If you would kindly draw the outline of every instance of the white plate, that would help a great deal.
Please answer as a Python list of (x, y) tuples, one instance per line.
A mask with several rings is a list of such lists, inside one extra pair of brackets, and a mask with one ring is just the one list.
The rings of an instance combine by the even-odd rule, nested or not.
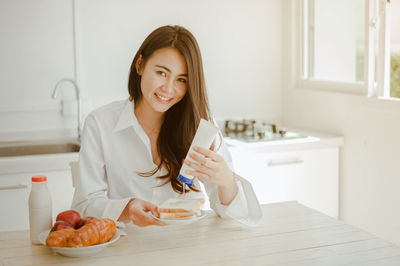
[[(72, 257), (84, 257), (93, 255), (101, 251), (107, 247), (108, 245), (113, 243), (119, 239), (120, 235), (119, 230), (117, 229), (115, 234), (114, 235), (108, 242), (101, 244), (84, 247), (78, 247), (74, 248), (68, 247), (48, 247), (50, 248), (55, 252), (65, 256)], [(46, 240), (50, 230), (46, 230), (46, 231), (40, 233), (38, 238), (41, 243), (46, 246)]]
[(169, 219), (163, 219), (152, 216), (156, 219), (166, 223), (167, 224), (178, 224), (176, 225), (190, 224), (195, 222), (205, 217), (206, 215), (207, 214), (203, 211), (201, 211), (201, 215), (199, 216), (192, 217), (187, 219), (175, 219), (177, 220)]

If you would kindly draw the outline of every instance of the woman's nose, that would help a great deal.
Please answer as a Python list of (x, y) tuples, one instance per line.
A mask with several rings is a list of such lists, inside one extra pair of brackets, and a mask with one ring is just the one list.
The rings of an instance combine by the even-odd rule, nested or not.
[(167, 79), (163, 87), (163, 89), (164, 91), (169, 93), (173, 91), (174, 89), (175, 83), (173, 79)]

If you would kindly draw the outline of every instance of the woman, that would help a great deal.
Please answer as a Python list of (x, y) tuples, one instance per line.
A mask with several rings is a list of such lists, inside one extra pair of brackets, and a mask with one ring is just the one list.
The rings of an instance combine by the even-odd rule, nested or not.
[[(194, 176), (203, 182), (210, 200), (211, 207), (222, 217), (230, 217), (249, 225), (256, 224), (262, 216), (258, 203), (250, 184), (243, 179), (233, 174), (228, 165), (230, 158), (225, 147), (216, 140), (210, 149), (197, 148), (188, 161), (184, 161), (201, 118), (211, 120), (207, 99), (200, 51), (196, 40), (188, 30), (179, 26), (164, 26), (153, 31), (145, 40), (135, 55), (131, 67), (128, 86), (130, 95), (129, 100), (111, 103), (92, 112), (86, 119), (82, 139), (77, 182), (72, 207), (84, 216), (107, 217), (121, 221), (131, 221), (138, 226), (157, 225), (165, 224), (152, 216), (159, 217), (157, 205), (171, 197), (177, 197), (183, 193), (186, 197), (201, 197), (199, 182), (189, 189), (185, 189), (178, 177), (183, 162), (193, 169), (189, 174)], [(211, 161), (204, 166), (205, 160)]]

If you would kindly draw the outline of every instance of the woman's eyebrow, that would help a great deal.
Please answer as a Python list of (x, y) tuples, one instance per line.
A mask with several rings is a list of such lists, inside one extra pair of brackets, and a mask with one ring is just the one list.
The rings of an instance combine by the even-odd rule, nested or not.
[[(160, 65), (154, 65), (157, 67), (164, 69), (169, 72), (170, 72), (172, 71), (168, 68), (164, 66)], [(185, 74), (181, 74), (177, 76), (183, 76), (187, 77), (189, 75)]]

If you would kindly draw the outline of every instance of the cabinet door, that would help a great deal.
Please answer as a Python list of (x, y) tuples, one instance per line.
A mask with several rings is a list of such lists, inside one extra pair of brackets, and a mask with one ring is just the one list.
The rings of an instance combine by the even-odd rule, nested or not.
[(304, 161), (304, 168), (301, 174), (301, 181), (302, 183), (301, 188), (298, 192), (298, 201), (303, 204), (311, 208), (315, 209), (335, 218), (338, 218), (339, 190), (339, 148), (330, 148), (328, 149), (320, 149), (305, 151), (302, 154)]
[(290, 154), (285, 153), (277, 154), (259, 154), (239, 149), (231, 149), (234, 170), (237, 174), (245, 178), (250, 181), (256, 194), (258, 199), (261, 204), (275, 202), (293, 200), (297, 200), (296, 189), (297, 176), (300, 171), (301, 173), (302, 164), (293, 162), (297, 162), (298, 158)]
[(279, 154), (274, 154), (260, 155), (260, 165), (265, 173), (262, 178), (262, 181), (255, 181), (256, 185), (258, 183), (264, 187), (270, 187), (268, 190), (268, 196), (266, 192), (260, 193), (260, 197), (267, 202), (274, 202), (298, 200), (298, 192), (301, 187), (301, 175), (304, 171), (304, 160), (300, 153), (281, 153)]
[(270, 153), (257, 153), (240, 149), (231, 149), (233, 161), (234, 171), (251, 182), (261, 204), (266, 203), (295, 200), (307, 206), (320, 211), (333, 217), (338, 217), (338, 148), (332, 148), (328, 149), (320, 149), (303, 151)]
[[(28, 203), (31, 186), (31, 177), (39, 173), (21, 173), (19, 174), (4, 175), (0, 176), (0, 200), (2, 203), (0, 206), (0, 231), (4, 231), (25, 230), (29, 229), (29, 212)], [(65, 210), (70, 209), (74, 190), (72, 186), (72, 180), (70, 171), (53, 171), (51, 172), (42, 172), (39, 174), (47, 176), (47, 181), (52, 200), (52, 206), (53, 222), (58, 213)]]
[(304, 163), (297, 154), (285, 153), (264, 154), (248, 153), (250, 154), (243, 153), (239, 156), (244, 156), (240, 159), (236, 157), (234, 164), (235, 171), (240, 175), (247, 179), (251, 182), (261, 204), (284, 201), (297, 200), (298, 198), (297, 194), (299, 179), (299, 173), (303, 172)]
[(20, 174), (9, 174), (0, 176), (0, 223), (0, 231), (11, 231), (28, 229), (29, 225), (29, 221), (28, 202), (31, 184), (30, 183), (30, 175)]

